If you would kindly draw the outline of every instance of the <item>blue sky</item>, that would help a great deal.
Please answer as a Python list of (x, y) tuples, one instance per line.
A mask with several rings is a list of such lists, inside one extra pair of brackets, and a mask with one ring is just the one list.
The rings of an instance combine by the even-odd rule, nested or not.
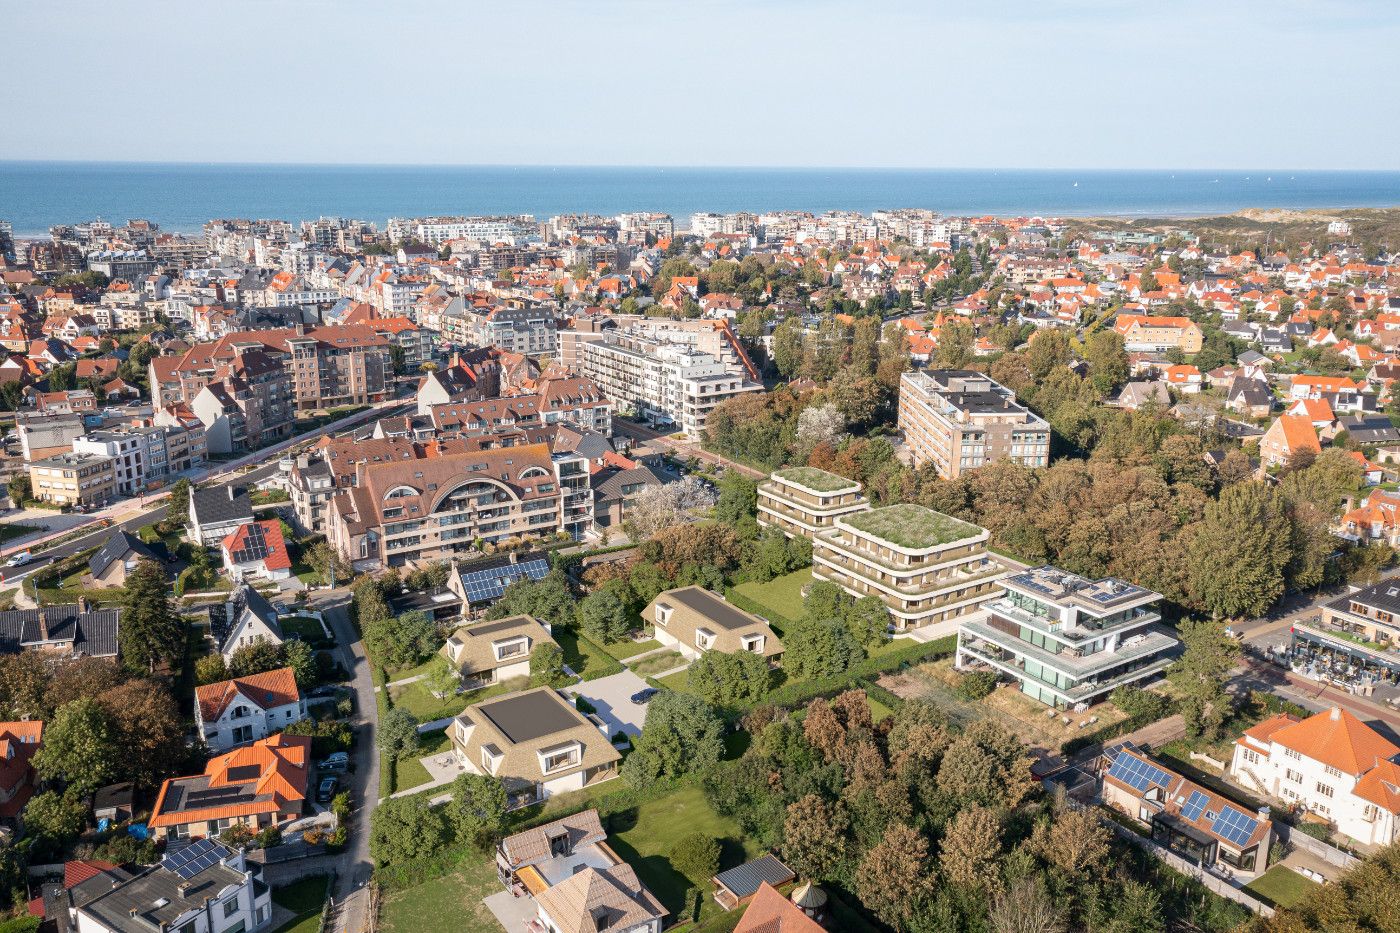
[(1171, 0), (1038, 0), (828, 2), (824, 0), (379, 0), (203, 0), (31, 2), (0, 0), (5, 118), (0, 159), (396, 163), (1095, 168), (1399, 169), (1400, 4), (1389, 0)]

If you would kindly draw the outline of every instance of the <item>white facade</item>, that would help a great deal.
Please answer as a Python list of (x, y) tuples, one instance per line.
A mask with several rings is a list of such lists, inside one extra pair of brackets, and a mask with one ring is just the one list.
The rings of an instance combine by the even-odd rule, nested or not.
[[(69, 911), (78, 933), (129, 933), (133, 930), (168, 931), (175, 933), (228, 933), (233, 930), (254, 931), (268, 927), (272, 918), (271, 887), (265, 885), (260, 895), (255, 889), (254, 875), (247, 867), (241, 850), (192, 877), (188, 885), (182, 883), (182, 878), (163, 866), (146, 871), (123, 883), (114, 883), (111, 891), (99, 895), (83, 906)], [(159, 922), (138, 908), (120, 908), (134, 900), (148, 904), (149, 913), (161, 913)], [(172, 918), (172, 904), (179, 912)]]
[(240, 693), (226, 707), (217, 721), (204, 723), (199, 703), (194, 704), (197, 729), (212, 753), (219, 754), (236, 746), (263, 739), (307, 717), (305, 699), (264, 709), (257, 702)]

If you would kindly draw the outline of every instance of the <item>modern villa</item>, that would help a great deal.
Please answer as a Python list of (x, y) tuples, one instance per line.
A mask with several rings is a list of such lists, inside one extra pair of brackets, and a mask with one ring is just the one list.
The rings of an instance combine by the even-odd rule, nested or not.
[(870, 506), (859, 482), (813, 467), (794, 467), (774, 471), (768, 480), (759, 485), (757, 496), (757, 520), (760, 526), (777, 528), (789, 537), (801, 536), (811, 538), (818, 532), (832, 528), (836, 518), (855, 512), (868, 510)]

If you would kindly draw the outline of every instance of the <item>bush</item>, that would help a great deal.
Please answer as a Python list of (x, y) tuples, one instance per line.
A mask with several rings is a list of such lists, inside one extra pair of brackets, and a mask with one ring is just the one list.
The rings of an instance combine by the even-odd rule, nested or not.
[(282, 833), (280, 828), (276, 826), (268, 826), (262, 830), (256, 835), (255, 839), (256, 845), (262, 848), (267, 848), (281, 844), (282, 840)]
[(592, 714), (596, 712), (596, 707), (589, 701), (580, 695), (575, 698), (575, 706), (578, 711), (585, 714)]
[(1153, 721), (1167, 715), (1172, 702), (1163, 694), (1133, 686), (1124, 686), (1116, 689), (1110, 694), (1110, 699), (1113, 704), (1132, 719)]
[(324, 842), (326, 837), (324, 832), (317, 828), (305, 830), (302, 834), (303, 841), (312, 846), (319, 845)]
[(718, 871), (720, 848), (718, 841), (699, 832), (693, 832), (682, 838), (671, 850), (670, 859), (672, 866), (688, 879), (697, 884), (704, 884)]
[(1331, 828), (1326, 824), (1310, 821), (1300, 821), (1294, 828), (1294, 830), (1303, 834), (1324, 842), (1329, 842), (1331, 837)]
[(957, 684), (956, 691), (958, 695), (968, 700), (975, 701), (980, 700), (990, 695), (995, 689), (998, 682), (998, 675), (992, 671), (970, 671), (963, 675)]

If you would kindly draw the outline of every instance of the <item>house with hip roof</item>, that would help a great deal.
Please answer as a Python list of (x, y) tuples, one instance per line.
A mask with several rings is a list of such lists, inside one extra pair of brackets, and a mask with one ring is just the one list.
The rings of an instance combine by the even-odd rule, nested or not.
[(296, 684), (293, 669), (286, 667), (263, 673), (230, 679), (198, 687), (195, 694), (195, 718), (199, 734), (213, 751), (221, 751), (241, 744), (259, 740), (307, 717), (306, 705)]
[(213, 837), (235, 825), (256, 831), (300, 818), (305, 802), (311, 764), (311, 737), (278, 734), (209, 760), (203, 774), (168, 779), (163, 783), (149, 825), (158, 840)]

